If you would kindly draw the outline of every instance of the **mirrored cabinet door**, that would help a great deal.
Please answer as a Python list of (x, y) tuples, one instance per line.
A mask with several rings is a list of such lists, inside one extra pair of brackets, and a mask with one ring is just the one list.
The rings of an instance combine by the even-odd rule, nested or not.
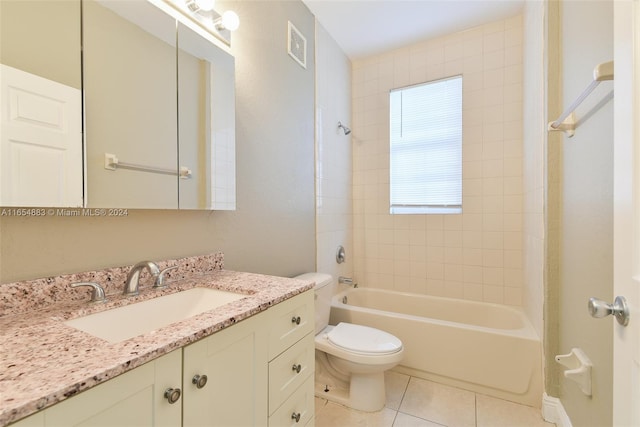
[(50, 0), (44, 1), (0, 0), (0, 206), (30, 206), (81, 207), (83, 202), (82, 103), (81, 86), (81, 13), (80, 0)]
[(83, 76), (85, 95), (85, 123), (87, 178), (87, 207), (154, 208), (177, 209), (178, 193), (176, 37), (176, 20), (149, 3), (135, 0), (105, 1), (83, 0)]
[(192, 20), (163, 3), (140, 0), (0, 0), (1, 37), (0, 94), (1, 108), (0, 137), (0, 206), (40, 206), (110, 208), (235, 210), (235, 62), (230, 50)]
[(182, 168), (189, 168), (192, 173), (192, 179), (179, 179), (179, 209), (204, 209), (231, 210), (235, 209), (235, 93), (234, 58), (228, 53), (214, 44), (204, 35), (178, 23), (178, 93), (179, 163)]

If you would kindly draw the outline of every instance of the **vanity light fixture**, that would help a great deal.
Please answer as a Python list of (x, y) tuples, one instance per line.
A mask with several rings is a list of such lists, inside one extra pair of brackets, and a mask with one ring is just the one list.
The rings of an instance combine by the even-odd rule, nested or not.
[(215, 4), (215, 0), (186, 0), (185, 2), (187, 7), (193, 12), (203, 11), (204, 12), (209, 12), (213, 10)]
[(239, 25), (239, 17), (234, 11), (228, 10), (223, 13), (222, 16), (214, 21), (214, 24), (217, 30), (221, 31), (224, 30), (234, 31), (238, 29)]
[(229, 46), (231, 43), (231, 32), (236, 30), (239, 26), (240, 22), (238, 15), (233, 11), (229, 10), (220, 15), (214, 8), (215, 4), (215, 0), (148, 0), (153, 2), (156, 1), (167, 3), (179, 11), (185, 16), (199, 25), (219, 40)]

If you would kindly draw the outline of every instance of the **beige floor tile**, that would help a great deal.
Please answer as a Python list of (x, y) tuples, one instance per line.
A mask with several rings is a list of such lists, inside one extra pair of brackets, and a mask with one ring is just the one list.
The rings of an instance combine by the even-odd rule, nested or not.
[(476, 397), (477, 413), (477, 427), (548, 427), (556, 425), (554, 424), (545, 422), (542, 417), (540, 409), (530, 407), (487, 396), (478, 394)]
[(430, 421), (399, 412), (398, 413), (394, 422), (393, 427), (442, 427), (441, 424), (434, 423)]
[(401, 412), (444, 425), (460, 427), (475, 427), (475, 393), (468, 391), (412, 377), (410, 381), (400, 407)]
[(326, 406), (318, 413), (316, 409), (315, 427), (322, 427), (392, 427), (396, 411), (386, 408), (377, 412), (369, 413), (352, 410), (341, 405), (329, 401)]
[(406, 390), (410, 377), (411, 376), (390, 371), (386, 371), (385, 374), (386, 407), (397, 411), (399, 407)]
[(315, 397), (315, 414), (316, 418), (317, 416), (326, 406), (328, 402), (326, 399)]

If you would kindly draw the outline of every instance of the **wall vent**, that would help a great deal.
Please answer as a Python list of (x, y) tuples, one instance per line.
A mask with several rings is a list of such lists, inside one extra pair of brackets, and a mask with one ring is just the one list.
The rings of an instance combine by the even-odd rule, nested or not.
[(307, 43), (306, 39), (298, 29), (289, 21), (288, 24), (288, 52), (290, 56), (304, 68), (306, 69)]

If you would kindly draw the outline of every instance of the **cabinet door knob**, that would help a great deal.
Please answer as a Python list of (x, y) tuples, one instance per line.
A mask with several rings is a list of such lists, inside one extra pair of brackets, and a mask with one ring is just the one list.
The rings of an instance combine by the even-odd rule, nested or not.
[(296, 372), (296, 373), (300, 373), (301, 369), (302, 368), (300, 364), (295, 364), (292, 366), (292, 370)]
[(300, 316), (296, 316), (292, 317), (291, 321), (297, 325), (299, 325), (301, 321), (301, 320)]
[(291, 414), (291, 419), (295, 420), (297, 424), (300, 421), (301, 415), (300, 413), (295, 413), (295, 412)]
[(208, 379), (206, 375), (195, 375), (192, 379), (192, 383), (195, 384), (198, 389), (199, 389), (203, 388), (206, 384)]
[(181, 390), (178, 388), (169, 388), (165, 390), (164, 396), (168, 401), (171, 405), (175, 403), (180, 399), (181, 395)]

